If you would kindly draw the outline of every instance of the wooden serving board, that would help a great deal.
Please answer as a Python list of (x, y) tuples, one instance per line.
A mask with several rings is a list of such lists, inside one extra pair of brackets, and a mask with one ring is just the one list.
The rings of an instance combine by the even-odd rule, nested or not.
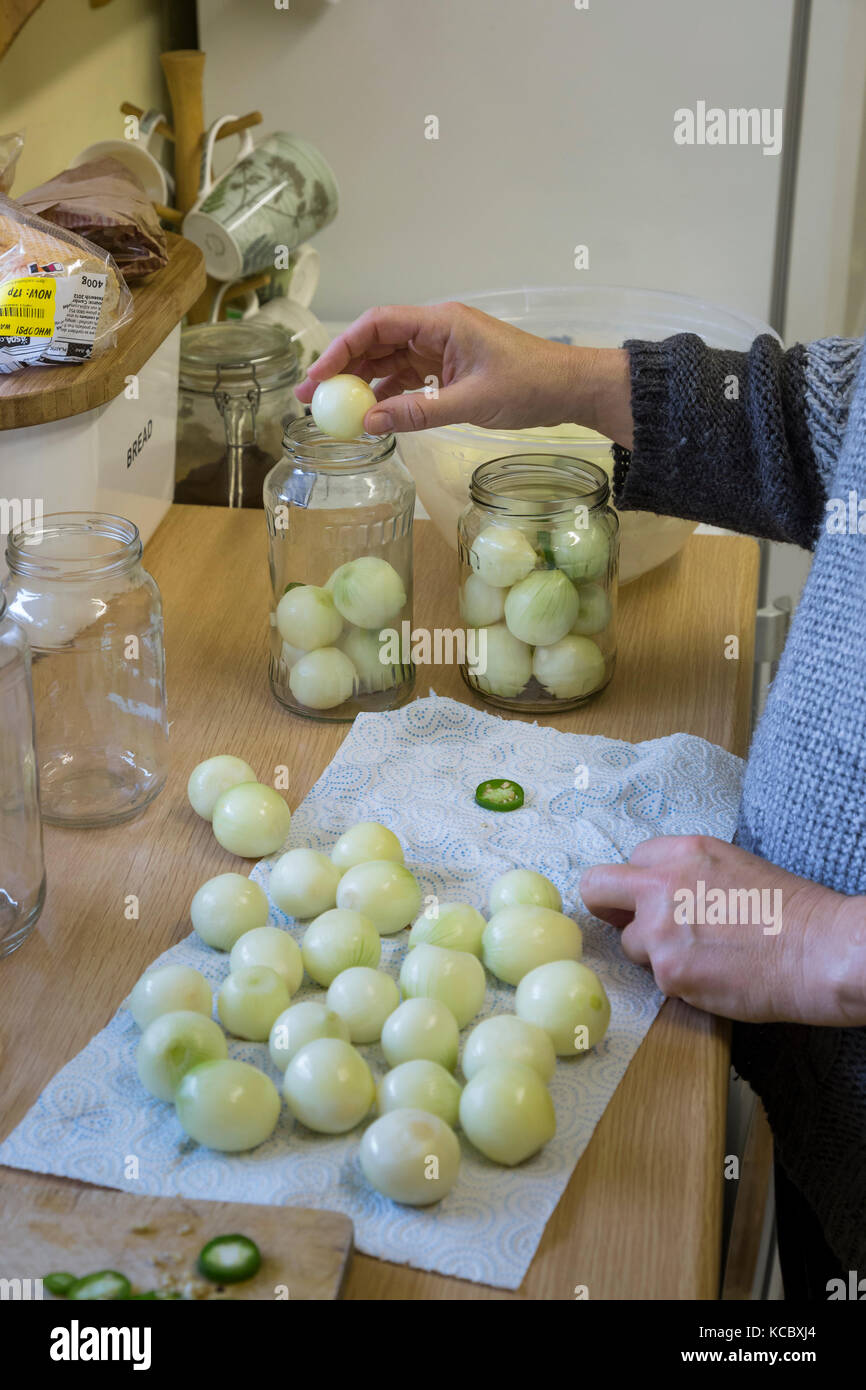
[[(195, 1297), (214, 1289), (213, 1296), (249, 1300), (331, 1300), (339, 1298), (353, 1249), (353, 1226), (348, 1217), (338, 1213), (287, 1207), (142, 1196), (70, 1182), (62, 1185), (34, 1174), (23, 1186), (0, 1177), (0, 1278), (34, 1279), (62, 1270), (79, 1276), (111, 1268), (127, 1276), (136, 1293), (193, 1280)], [(217, 1235), (240, 1233), (255, 1241), (262, 1254), (262, 1267), (253, 1279), (228, 1287), (222, 1295), (195, 1273), (199, 1250)]]

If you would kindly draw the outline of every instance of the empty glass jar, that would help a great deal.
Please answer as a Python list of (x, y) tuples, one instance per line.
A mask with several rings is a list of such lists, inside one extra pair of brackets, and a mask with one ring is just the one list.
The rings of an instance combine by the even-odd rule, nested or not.
[(275, 698), (295, 713), (321, 720), (350, 721), (359, 711), (377, 711), (401, 705), (411, 695), (414, 673), (409, 654), (412, 613), (412, 528), (415, 498), (414, 482), (397, 455), (394, 436), (366, 436), (343, 442), (322, 433), (309, 416), (290, 423), (283, 438), (284, 457), (265, 480), (264, 496), (269, 538), (272, 591), (270, 681)]
[(175, 502), (261, 509), (264, 478), (281, 456), (281, 442), (285, 421), (304, 412), (291, 389), (301, 378), (298, 355), (287, 331), (276, 323), (247, 321), (194, 325), (182, 330), (181, 343)]
[(20, 945), (38, 920), (44, 900), (45, 888), (37, 763), (34, 745), (34, 721), (29, 652), (23, 629), (5, 614), (5, 596), (0, 592), (0, 765), (0, 957), (9, 954)]
[(619, 522), (609, 503), (609, 481), (601, 467), (583, 459), (543, 454), (525, 454), (490, 460), (475, 470), (470, 483), (470, 504), (458, 522), (460, 612), (467, 631), (467, 664), (460, 669), (468, 685), (489, 702), (500, 707), (550, 713), (579, 706), (611, 680), (616, 656), (615, 620)]
[(142, 811), (164, 785), (167, 757), (167, 729), (162, 607), (158, 588), (141, 563), (142, 546), (137, 528), (128, 520), (102, 513), (58, 513), (10, 532), (6, 554), (9, 573), (4, 584), (9, 612), (26, 632), (31, 653), (43, 819), (60, 825), (99, 826), (126, 820)]

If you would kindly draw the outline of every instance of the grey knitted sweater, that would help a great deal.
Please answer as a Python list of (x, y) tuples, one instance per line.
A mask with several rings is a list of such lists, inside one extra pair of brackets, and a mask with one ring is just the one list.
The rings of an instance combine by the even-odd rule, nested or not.
[[(862, 342), (830, 339), (783, 351), (771, 336), (758, 337), (747, 354), (709, 349), (695, 335), (678, 335), (660, 343), (628, 342), (635, 433), (632, 453), (615, 446), (614, 496), (617, 505), (684, 517), (814, 549), (813, 565), (748, 758), (736, 842), (780, 867), (846, 894), (866, 894), (866, 356)], [(734, 1032), (734, 1065), (764, 1100), (782, 1165), (820, 1219), (827, 1240), (844, 1267), (866, 1274), (866, 1028), (821, 1028), (790, 1024), (736, 1025)], [(768, 945), (766, 969), (773, 971), (772, 948)]]

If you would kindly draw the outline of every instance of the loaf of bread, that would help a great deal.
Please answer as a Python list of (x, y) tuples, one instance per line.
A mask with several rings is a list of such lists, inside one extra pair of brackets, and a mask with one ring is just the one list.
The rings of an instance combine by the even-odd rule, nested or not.
[[(72, 232), (54, 226), (0, 194), (0, 373), (31, 365), (67, 365), (99, 354), (114, 345), (117, 327), (132, 315), (132, 297), (111, 256)], [(29, 336), (20, 305), (28, 296), (25, 282), (31, 279), (55, 280), (50, 301), (51, 336)]]

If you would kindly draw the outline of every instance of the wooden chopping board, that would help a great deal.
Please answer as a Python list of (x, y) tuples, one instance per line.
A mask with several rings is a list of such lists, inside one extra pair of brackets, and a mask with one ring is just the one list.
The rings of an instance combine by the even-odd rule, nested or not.
[(0, 1277), (37, 1279), (57, 1270), (81, 1276), (109, 1268), (124, 1274), (138, 1293), (170, 1284), (181, 1288), (187, 1278), (194, 1280), (196, 1288), (206, 1283), (196, 1275), (196, 1261), (202, 1246), (217, 1235), (240, 1233), (255, 1241), (262, 1255), (262, 1265), (254, 1279), (230, 1287), (222, 1297), (249, 1300), (331, 1300), (339, 1298), (353, 1248), (353, 1223), (343, 1214), (288, 1207), (142, 1196), (70, 1182), (64, 1185), (36, 1176), (24, 1186), (0, 1179)]

